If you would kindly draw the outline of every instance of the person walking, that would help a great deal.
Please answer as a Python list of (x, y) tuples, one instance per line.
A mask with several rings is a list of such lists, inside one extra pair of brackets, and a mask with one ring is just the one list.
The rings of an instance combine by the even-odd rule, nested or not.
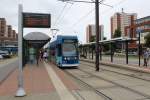
[(39, 53), (40, 55), (40, 61), (42, 61), (43, 57), (43, 51), (41, 49)]
[(43, 55), (44, 60), (47, 62), (48, 54), (46, 50)]
[(147, 67), (148, 57), (149, 59), (149, 54), (147, 50), (148, 49), (145, 49), (143, 55), (144, 61), (144, 65), (142, 65)]
[(39, 63), (40, 54), (39, 50), (37, 50), (36, 55), (37, 67)]
[(149, 62), (150, 52), (150, 48), (147, 48), (148, 55), (147, 64), (148, 66)]

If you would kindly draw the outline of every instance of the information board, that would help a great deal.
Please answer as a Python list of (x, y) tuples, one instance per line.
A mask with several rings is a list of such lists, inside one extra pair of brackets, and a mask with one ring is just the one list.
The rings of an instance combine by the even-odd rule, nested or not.
[(32, 28), (50, 28), (51, 24), (51, 18), (50, 14), (35, 13), (23, 13), (23, 27)]

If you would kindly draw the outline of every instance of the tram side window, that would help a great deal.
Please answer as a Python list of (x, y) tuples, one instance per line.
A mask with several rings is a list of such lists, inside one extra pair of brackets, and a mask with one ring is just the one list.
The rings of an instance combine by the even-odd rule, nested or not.
[(61, 44), (58, 44), (57, 46), (58, 56), (61, 56), (62, 55), (62, 51)]

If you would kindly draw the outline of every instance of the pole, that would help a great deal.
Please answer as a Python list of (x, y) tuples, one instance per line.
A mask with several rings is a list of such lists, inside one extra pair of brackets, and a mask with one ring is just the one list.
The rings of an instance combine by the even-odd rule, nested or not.
[(102, 43), (99, 45), (100, 49), (100, 62), (102, 59)]
[(138, 36), (139, 40), (139, 47), (138, 45), (139, 53), (139, 67), (140, 65), (140, 57), (141, 53), (139, 52), (141, 52), (141, 48), (140, 37), (140, 32), (138, 32), (139, 38)]
[(92, 47), (92, 61), (93, 59), (93, 45)]
[(95, 61), (96, 67), (95, 67), (97, 72), (98, 70), (99, 72), (99, 0), (95, 0), (95, 14), (96, 20), (95, 21), (96, 27), (95, 31), (96, 29), (96, 63)]
[(126, 47), (126, 64), (128, 64), (128, 40), (125, 41)]
[(111, 62), (113, 62), (113, 46), (112, 48), (113, 43), (111, 41), (110, 45), (111, 49)]
[(23, 87), (23, 60), (22, 62), (23, 56), (22, 55), (23, 51), (22, 53), (23, 49), (22, 50), (23, 46), (23, 43), (22, 45), (23, 41), (23, 30), (22, 23), (23, 25), (22, 20), (23, 22), (22, 17), (23, 19), (22, 13), (23, 9), (21, 4), (19, 4), (18, 11), (18, 20), (19, 18), (18, 23), (18, 45), (19, 49), (18, 47), (19, 52), (18, 50), (19, 62), (19, 69), (18, 84), (18, 89), (16, 93), (16, 96), (19, 97), (25, 96), (26, 94)]

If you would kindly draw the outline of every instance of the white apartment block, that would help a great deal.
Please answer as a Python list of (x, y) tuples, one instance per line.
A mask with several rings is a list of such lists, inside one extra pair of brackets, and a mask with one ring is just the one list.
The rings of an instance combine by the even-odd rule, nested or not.
[[(89, 25), (86, 27), (86, 42), (89, 43), (90, 41), (91, 36), (96, 36), (95, 25), (93, 24)], [(100, 33), (99, 34), (99, 40), (103, 40), (104, 36), (104, 25), (100, 25), (99, 28)]]

